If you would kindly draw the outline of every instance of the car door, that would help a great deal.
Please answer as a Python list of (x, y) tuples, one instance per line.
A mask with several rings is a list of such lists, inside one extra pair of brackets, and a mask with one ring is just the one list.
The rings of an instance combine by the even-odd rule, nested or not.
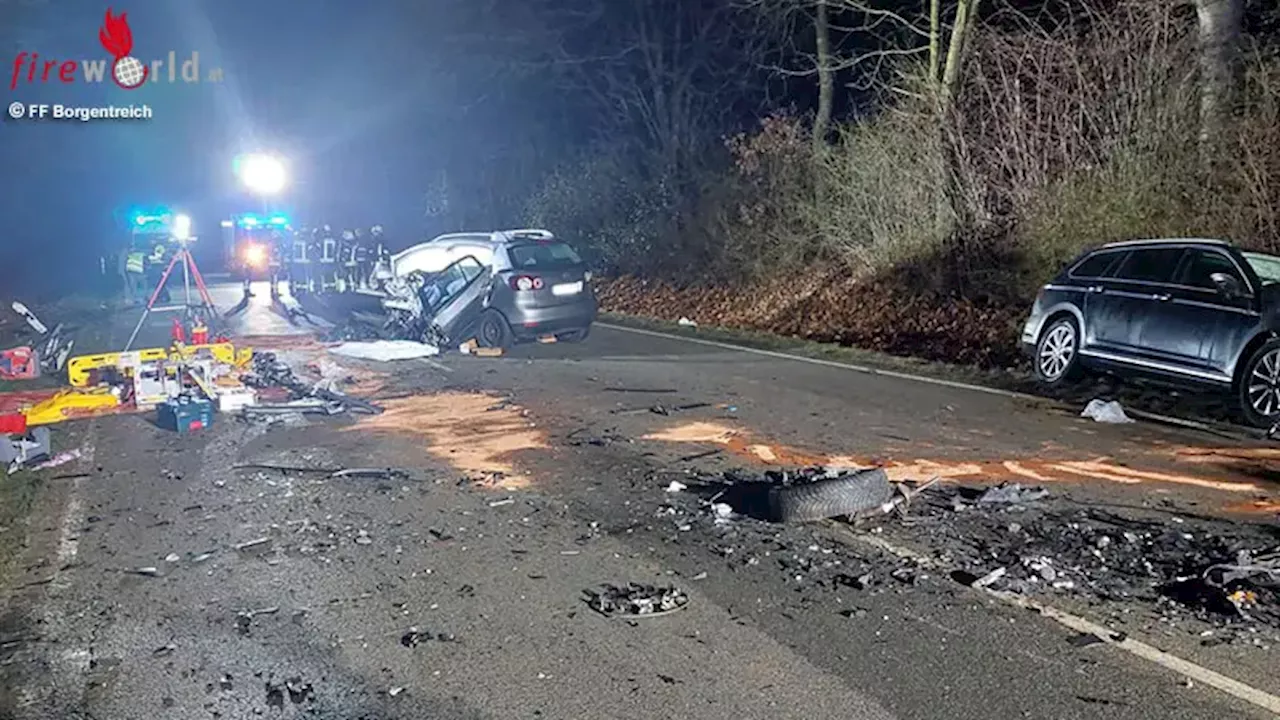
[[(1194, 371), (1205, 374), (1206, 379), (1229, 381), (1233, 370), (1233, 360), (1256, 331), (1260, 321), (1260, 315), (1254, 308), (1254, 293), (1240, 266), (1226, 251), (1215, 248), (1191, 248), (1183, 258), (1166, 299), (1158, 297), (1157, 316), (1149, 328), (1150, 344), (1158, 351), (1166, 353), (1170, 359), (1187, 364)], [(1214, 280), (1214, 275), (1222, 275), (1231, 279), (1239, 293), (1225, 292)]]
[(1165, 287), (1171, 280), (1184, 250), (1180, 247), (1155, 246), (1132, 248), (1118, 266), (1112, 269), (1109, 277), (1098, 280), (1087, 286), (1084, 312), (1086, 328), (1086, 349), (1092, 354), (1109, 360), (1133, 363), (1145, 356), (1141, 338), (1158, 289)]
[[(1098, 251), (1085, 257), (1069, 269), (1063, 286), (1080, 291), (1079, 306), (1085, 321), (1082, 329), (1082, 348), (1088, 349), (1103, 346), (1118, 332), (1112, 325), (1114, 320), (1099, 293), (1104, 292), (1112, 272), (1128, 256), (1128, 249)], [(1094, 312), (1091, 319), (1088, 313), (1091, 308)]]
[(460, 335), (474, 325), (485, 308), (485, 303), (493, 279), (486, 266), (473, 257), (467, 256), (459, 259), (427, 280), (439, 291), (436, 300), (424, 310), (433, 316), (431, 322), (441, 339), (451, 346), (463, 340)]

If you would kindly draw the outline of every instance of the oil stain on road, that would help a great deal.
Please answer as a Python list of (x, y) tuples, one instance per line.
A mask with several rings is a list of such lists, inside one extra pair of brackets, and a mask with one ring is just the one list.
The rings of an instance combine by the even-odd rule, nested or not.
[[(1226, 493), (1260, 495), (1274, 489), (1255, 475), (1226, 471), (1209, 474), (1137, 468), (1117, 463), (1108, 458), (1070, 459), (985, 458), (965, 459), (943, 458), (892, 458), (827, 454), (786, 447), (755, 436), (750, 432), (719, 423), (694, 422), (670, 427), (644, 436), (644, 440), (661, 442), (699, 444), (718, 446), (739, 457), (766, 466), (813, 466), (884, 467), (892, 480), (920, 482), (933, 478), (974, 482), (1102, 482), (1129, 485), (1164, 483)], [(1244, 453), (1246, 449), (1221, 450), (1182, 448), (1175, 453), (1175, 461), (1200, 460), (1203, 466), (1210, 459), (1222, 465), (1233, 458), (1240, 462), (1257, 460)], [(1256, 500), (1232, 505), (1238, 511), (1265, 512), (1276, 505), (1273, 501)], [(1271, 451), (1267, 457), (1280, 467), (1280, 452)]]
[(364, 419), (347, 430), (365, 432), (387, 432), (426, 440), (425, 450), (432, 456), (474, 479), (483, 479), (484, 483), (507, 489), (527, 487), (531, 479), (515, 467), (514, 455), (521, 452), (548, 448), (546, 434), (529, 419), (523, 409), (492, 395), (462, 392), (441, 392), (381, 401), (384, 413)]

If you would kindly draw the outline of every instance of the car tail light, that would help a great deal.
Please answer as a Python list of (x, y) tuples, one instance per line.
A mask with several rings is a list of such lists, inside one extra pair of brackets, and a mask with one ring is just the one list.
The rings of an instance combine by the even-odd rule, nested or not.
[(543, 289), (544, 285), (542, 278), (534, 276), (522, 275), (511, 278), (510, 285), (514, 290), (521, 291), (530, 291)]

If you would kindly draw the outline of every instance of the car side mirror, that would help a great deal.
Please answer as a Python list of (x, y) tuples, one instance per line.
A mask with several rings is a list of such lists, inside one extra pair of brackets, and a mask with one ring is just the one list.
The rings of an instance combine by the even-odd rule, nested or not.
[(1232, 275), (1225, 273), (1212, 273), (1210, 278), (1219, 293), (1224, 297), (1228, 299), (1235, 299), (1243, 296), (1243, 289), (1237, 279)]

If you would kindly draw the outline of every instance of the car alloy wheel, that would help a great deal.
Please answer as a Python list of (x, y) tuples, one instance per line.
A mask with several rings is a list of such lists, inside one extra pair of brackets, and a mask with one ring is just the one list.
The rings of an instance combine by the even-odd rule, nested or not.
[(1062, 378), (1071, 366), (1076, 354), (1077, 334), (1072, 324), (1068, 322), (1060, 322), (1052, 327), (1040, 343), (1037, 355), (1037, 368), (1044, 379), (1052, 382)]
[(495, 320), (490, 320), (482, 324), (481, 331), (481, 340), (486, 347), (494, 347), (500, 345), (502, 338), (502, 330)]
[(1252, 366), (1247, 383), (1247, 398), (1252, 409), (1260, 416), (1270, 418), (1280, 415), (1280, 347), (1264, 353)]
[(481, 347), (506, 349), (510, 347), (513, 341), (511, 330), (505, 318), (497, 311), (489, 309), (482, 314), (476, 329), (476, 338)]

